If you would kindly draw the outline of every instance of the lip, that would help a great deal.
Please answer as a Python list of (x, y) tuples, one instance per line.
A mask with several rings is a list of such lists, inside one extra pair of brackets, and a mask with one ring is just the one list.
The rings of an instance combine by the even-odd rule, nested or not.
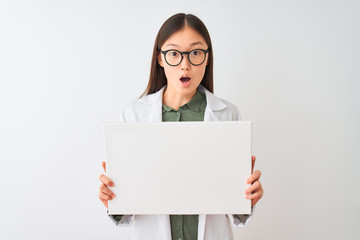
[(186, 74), (185, 74), (181, 75), (182, 76), (178, 79), (180, 79), (184, 77), (190, 78), (191, 79), (190, 75)]
[[(180, 81), (182, 86), (187, 88), (187, 86), (188, 88), (190, 84), (192, 79), (191, 78), (188, 74), (183, 74), (179, 79)], [(188, 81), (184, 82), (186, 81), (181, 81), (181, 78), (186, 78), (184, 77), (189, 78), (189, 81)]]

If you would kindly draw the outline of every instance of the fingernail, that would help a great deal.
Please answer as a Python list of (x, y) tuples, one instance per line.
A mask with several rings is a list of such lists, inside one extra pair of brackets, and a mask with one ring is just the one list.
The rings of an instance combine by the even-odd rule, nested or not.
[(115, 194), (112, 194), (113, 199), (115, 196)]
[(114, 186), (114, 184), (112, 183), (110, 183), (109, 186)]

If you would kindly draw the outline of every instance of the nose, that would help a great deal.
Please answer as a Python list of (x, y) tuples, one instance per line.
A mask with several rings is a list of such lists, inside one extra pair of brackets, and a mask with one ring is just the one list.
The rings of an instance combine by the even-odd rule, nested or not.
[(184, 55), (183, 58), (183, 59), (180, 65), (181, 65), (181, 69), (184, 70), (190, 70), (191, 66), (191, 65), (187, 56), (188, 55)]

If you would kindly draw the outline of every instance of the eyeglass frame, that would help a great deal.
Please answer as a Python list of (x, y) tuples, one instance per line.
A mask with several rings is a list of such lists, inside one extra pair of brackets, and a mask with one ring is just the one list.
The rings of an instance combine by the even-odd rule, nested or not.
[[(160, 49), (160, 51), (163, 55), (164, 53), (164, 58), (166, 62), (169, 66), (176, 66), (180, 65), (183, 59), (183, 54), (187, 54), (188, 59), (191, 65), (192, 64), (194, 66), (199, 66), (199, 65), (203, 64), (206, 59), (206, 54), (209, 53), (209, 49), (203, 50), (205, 49), (194, 49), (190, 51), (185, 51), (181, 52), (181, 51), (175, 49), (171, 49), (164, 51)], [(204, 60), (199, 64), (193, 64), (190, 60), (189, 54), (193, 51), (196, 51), (194, 50), (199, 50), (204, 52), (205, 54)], [(181, 58), (180, 62), (176, 65), (173, 65), (169, 64), (166, 58), (166, 54), (170, 51), (175, 51), (181, 54)]]

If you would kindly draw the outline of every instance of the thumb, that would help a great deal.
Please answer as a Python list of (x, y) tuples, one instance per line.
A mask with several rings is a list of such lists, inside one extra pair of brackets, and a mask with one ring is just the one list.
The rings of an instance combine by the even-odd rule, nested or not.
[(102, 163), (102, 166), (106, 174), (106, 162), (104, 160)]
[(254, 156), (252, 156), (252, 168), (251, 172), (252, 174), (254, 169), (256, 157)]

